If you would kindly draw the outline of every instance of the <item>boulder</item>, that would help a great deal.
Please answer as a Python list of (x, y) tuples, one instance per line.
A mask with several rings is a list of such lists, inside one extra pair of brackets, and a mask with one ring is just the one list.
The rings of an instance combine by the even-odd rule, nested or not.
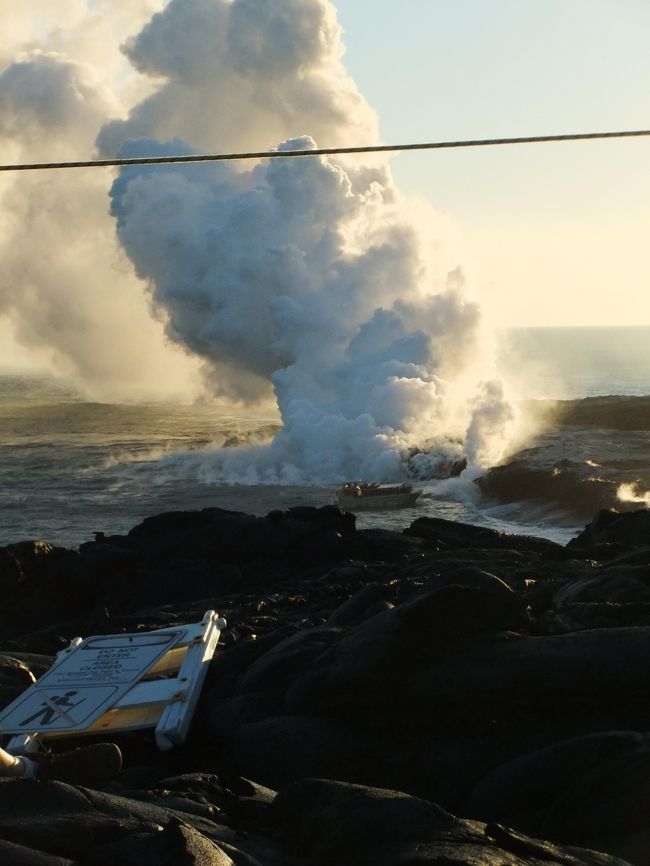
[[(520, 756), (497, 767), (485, 776), (475, 787), (468, 801), (465, 812), (468, 816), (488, 822), (496, 821), (534, 835), (541, 835), (543, 823), (548, 828), (547, 814), (554, 809), (554, 804), (565, 797), (586, 774), (619, 756), (638, 756), (648, 749), (647, 735), (632, 731), (608, 731), (558, 742), (545, 748)], [(557, 828), (555, 833), (548, 838), (575, 841), (575, 835), (569, 838)]]
[(644, 508), (624, 513), (611, 509), (605, 509), (600, 511), (581, 533), (569, 542), (567, 548), (592, 548), (596, 546), (611, 543), (639, 548), (650, 548), (650, 510)]
[(17, 844), (0, 839), (0, 861), (6, 866), (77, 866), (77, 864), (70, 859), (56, 856), (33, 848)]
[(225, 754), (232, 760), (237, 771), (266, 786), (277, 789), (306, 776), (321, 776), (340, 779), (353, 779), (359, 776), (358, 765), (363, 761), (364, 738), (341, 721), (305, 716), (287, 715), (266, 718), (260, 721), (242, 725), (225, 743)]
[(262, 518), (216, 508), (207, 508), (200, 511), (170, 512), (148, 518), (130, 531), (122, 544), (148, 556), (152, 561), (159, 562), (181, 555), (185, 559), (199, 559), (224, 563), (239, 564), (261, 560), (276, 560), (289, 555), (292, 549), (302, 546), (309, 538), (313, 544), (319, 535), (341, 542), (343, 536), (354, 531), (354, 523), (350, 516), (331, 506), (318, 509), (291, 509), (286, 512), (272, 512), (268, 517)]
[(509, 866), (548, 864), (603, 866), (623, 862), (603, 854), (541, 842), (497, 825), (488, 825), (456, 818), (433, 803), (395, 791), (318, 779), (309, 779), (291, 785), (279, 793), (271, 808), (271, 815), (295, 853), (309, 856), (309, 861), (316, 866), (330, 866), (335, 863), (351, 866), (411, 866), (415, 864), (457, 864), (463, 866), (482, 864), (505, 864)]
[(592, 467), (586, 463), (564, 459), (545, 465), (539, 465), (534, 461), (519, 457), (506, 464), (490, 468), (485, 475), (477, 479), (476, 483), (484, 495), (502, 502), (522, 502), (528, 500), (555, 503), (579, 515), (590, 516), (596, 508), (612, 508), (620, 504), (617, 495), (618, 485), (615, 481), (594, 476)]
[(650, 603), (650, 566), (640, 565), (625, 565), (615, 566), (611, 564), (606, 568), (600, 568), (592, 576), (566, 583), (555, 592), (554, 603), (557, 608), (572, 604), (590, 602), (601, 602), (613, 604), (628, 603)]
[(356, 625), (373, 615), (392, 608), (392, 606), (386, 599), (387, 590), (378, 583), (369, 583), (339, 606), (329, 617), (326, 624), (329, 627), (347, 627)]
[[(551, 838), (567, 841), (572, 844), (591, 845), (601, 850), (614, 851), (626, 850), (629, 854), (628, 837), (641, 832), (648, 837), (650, 829), (650, 743), (645, 736), (645, 748), (636, 747), (632, 741), (629, 748), (616, 750), (606, 759), (596, 762), (594, 766), (588, 767), (560, 791), (541, 822), (540, 830)], [(647, 849), (634, 857), (635, 861), (644, 864), (650, 863), (650, 853)]]
[(95, 847), (83, 862), (89, 866), (140, 866), (144, 863), (154, 863), (159, 866), (234, 866), (234, 862), (220, 846), (192, 828), (177, 820), (154, 831), (130, 834), (124, 838)]
[[(522, 619), (521, 603), (514, 593), (453, 585), (418, 595), (401, 605), (372, 617), (343, 637), (326, 653), (316, 660), (309, 671), (295, 681), (287, 693), (286, 707), (298, 712), (357, 711), (362, 708), (373, 709), (382, 705), (382, 716), (386, 718), (408, 717), (412, 710), (411, 701), (404, 699), (409, 683), (421, 668), (431, 669), (438, 660), (452, 656), (469, 642), (471, 646), (479, 634), (515, 626)], [(391, 701), (386, 705), (386, 695), (391, 695)]]
[(415, 520), (404, 532), (408, 536), (425, 539), (429, 543), (442, 548), (463, 549), (504, 549), (538, 553), (546, 558), (563, 560), (567, 558), (567, 553), (562, 546), (548, 540), (521, 535), (513, 535), (488, 528), (437, 518), (423, 517)]

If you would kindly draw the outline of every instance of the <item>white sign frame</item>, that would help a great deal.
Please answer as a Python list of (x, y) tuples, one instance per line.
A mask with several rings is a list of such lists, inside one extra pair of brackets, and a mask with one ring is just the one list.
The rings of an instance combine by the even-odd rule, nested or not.
[[(28, 751), (38, 749), (38, 739), (132, 730), (155, 726), (157, 743), (163, 751), (185, 740), (211, 657), (226, 622), (210, 609), (199, 623), (147, 632), (75, 638), (67, 649), (60, 652), (52, 668), (0, 713), (0, 728), (3, 734), (13, 734), (7, 749)], [(148, 679), (157, 675), (165, 679)]]

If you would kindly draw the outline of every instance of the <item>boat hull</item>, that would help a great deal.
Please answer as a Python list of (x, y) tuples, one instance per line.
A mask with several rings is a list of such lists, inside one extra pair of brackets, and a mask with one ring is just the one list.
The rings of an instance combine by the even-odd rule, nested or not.
[(347, 511), (370, 511), (405, 508), (414, 506), (419, 498), (421, 491), (414, 491), (409, 493), (389, 494), (384, 494), (380, 496), (374, 496), (366, 494), (361, 496), (337, 494), (337, 500), (340, 507)]

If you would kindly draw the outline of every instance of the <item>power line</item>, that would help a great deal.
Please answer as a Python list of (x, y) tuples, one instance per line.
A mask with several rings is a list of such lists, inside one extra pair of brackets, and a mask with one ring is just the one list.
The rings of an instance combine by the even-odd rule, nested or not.
[(166, 164), (210, 162), (244, 160), (360, 154), (385, 153), (505, 145), (629, 138), (650, 136), (650, 129), (629, 131), (603, 132), (469, 140), (446, 141), (423, 143), (350, 147), (322, 148), (303, 150), (280, 150), (232, 153), (146, 157), (117, 159), (0, 165), (0, 172), (80, 168), (113, 167)]

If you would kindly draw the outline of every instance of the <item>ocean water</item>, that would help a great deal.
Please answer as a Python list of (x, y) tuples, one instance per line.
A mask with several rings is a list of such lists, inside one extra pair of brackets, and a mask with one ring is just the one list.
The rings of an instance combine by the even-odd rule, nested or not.
[[(273, 435), (275, 419), (226, 415), (207, 404), (195, 406), (160, 404), (122, 405), (86, 402), (72, 386), (50, 377), (13, 373), (0, 374), (0, 545), (37, 538), (72, 548), (93, 537), (93, 532), (124, 533), (147, 516), (167, 510), (222, 507), (259, 515), (299, 504), (323, 505), (334, 502), (335, 485), (306, 487), (214, 484), (200, 470), (200, 461), (177, 461), (174, 454), (218, 445), (268, 441)], [(503, 371), (528, 369), (530, 385), (526, 397), (581, 400), (594, 395), (650, 395), (650, 328), (613, 329), (513, 329), (501, 334), (499, 362)], [(482, 524), (511, 531), (541, 535), (565, 542), (585, 524), (559, 507), (527, 503), (499, 505), (482, 501), (475, 484), (462, 479), (424, 485), (424, 494), (414, 509), (358, 515), (358, 525), (403, 529), (418, 516), (436, 516)], [(554, 448), (561, 457), (598, 461), (599, 453), (613, 438), (600, 429), (574, 427), (569, 434), (548, 431), (534, 443), (539, 449)], [(625, 454), (627, 437), (641, 466), (650, 469), (648, 431), (617, 432), (616, 445)]]
[(508, 375), (517, 370), (524, 389), (522, 396), (531, 398), (578, 399), (591, 396), (608, 395), (644, 396), (650, 394), (650, 326), (633, 327), (565, 327), (513, 328), (499, 332), (497, 359), (502, 374)]

